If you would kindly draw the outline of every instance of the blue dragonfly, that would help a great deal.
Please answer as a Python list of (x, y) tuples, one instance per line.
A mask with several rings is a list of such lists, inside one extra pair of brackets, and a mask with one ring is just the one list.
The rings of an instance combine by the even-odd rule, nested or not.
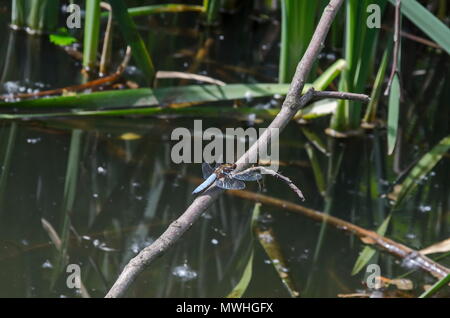
[(191, 194), (196, 194), (203, 191), (215, 182), (217, 186), (223, 189), (231, 189), (240, 190), (245, 188), (245, 183), (242, 181), (257, 181), (262, 178), (261, 174), (255, 171), (249, 172), (244, 173), (232, 174), (233, 170), (236, 169), (236, 164), (218, 164), (214, 167), (207, 163), (202, 163), (202, 170), (205, 181), (196, 188)]

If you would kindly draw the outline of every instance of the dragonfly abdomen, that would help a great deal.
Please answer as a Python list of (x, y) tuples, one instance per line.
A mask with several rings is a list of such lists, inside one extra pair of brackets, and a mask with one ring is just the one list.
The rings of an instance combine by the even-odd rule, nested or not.
[(202, 191), (208, 187), (212, 184), (213, 184), (217, 177), (215, 173), (213, 173), (201, 184), (191, 193), (194, 194), (198, 193)]

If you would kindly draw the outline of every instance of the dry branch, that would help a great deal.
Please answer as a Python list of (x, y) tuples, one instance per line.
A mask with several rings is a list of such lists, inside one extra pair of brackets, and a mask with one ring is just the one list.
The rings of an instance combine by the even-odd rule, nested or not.
[[(266, 149), (271, 137), (272, 129), (283, 130), (300, 108), (307, 104), (307, 99), (311, 100), (315, 91), (308, 91), (303, 97), (301, 94), (313, 64), (324, 45), (325, 38), (336, 15), (344, 0), (331, 0), (325, 8), (320, 20), (316, 28), (310, 43), (297, 68), (285, 100), (279, 113), (261, 136), (237, 162), (236, 172), (241, 171), (248, 167), (250, 162), (257, 162), (256, 160), (260, 149)], [(197, 197), (194, 201), (180, 217), (172, 223), (164, 233), (149, 246), (145, 248), (127, 264), (110, 290), (105, 297), (111, 298), (124, 296), (127, 290), (139, 274), (155, 259), (160, 256), (182, 236), (223, 191), (217, 187), (212, 187)]]

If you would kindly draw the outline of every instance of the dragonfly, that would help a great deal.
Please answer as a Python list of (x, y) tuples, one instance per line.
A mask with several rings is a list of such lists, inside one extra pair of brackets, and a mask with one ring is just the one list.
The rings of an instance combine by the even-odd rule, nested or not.
[(214, 167), (207, 163), (202, 163), (202, 171), (205, 181), (196, 188), (191, 194), (196, 194), (201, 192), (207, 188), (214, 183), (219, 187), (223, 189), (231, 189), (240, 190), (245, 188), (245, 183), (242, 181), (257, 181), (261, 179), (262, 175), (255, 171), (248, 172), (244, 173), (232, 174), (232, 173), (236, 168), (236, 164), (218, 164)]

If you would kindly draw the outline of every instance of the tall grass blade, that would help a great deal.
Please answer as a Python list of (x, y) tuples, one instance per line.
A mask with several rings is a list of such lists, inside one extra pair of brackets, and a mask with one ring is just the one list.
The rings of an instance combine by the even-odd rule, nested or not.
[(377, 108), (381, 92), (386, 71), (391, 50), (391, 44), (385, 50), (382, 59), (381, 63), (374, 82), (371, 94), (371, 99), (367, 107), (365, 115), (363, 121), (367, 123), (375, 121), (376, 116)]
[(413, 191), (418, 185), (418, 181), (431, 171), (435, 166), (442, 158), (445, 153), (450, 149), (450, 135), (444, 138), (435, 146), (421, 158), (408, 174), (405, 179), (401, 184), (401, 188), (396, 200), (395, 207), (400, 206), (403, 202)]
[(70, 227), (71, 225), (70, 216), (73, 211), (73, 208), (75, 200), (76, 190), (78, 178), (78, 171), (80, 158), (81, 148), (82, 130), (77, 129), (73, 130), (71, 138), (66, 171), (64, 189), (63, 195), (62, 212), (63, 219), (60, 233), (61, 242), (60, 247), (58, 250), (58, 255), (52, 282), (53, 287), (58, 277), (67, 263), (68, 257), (68, 245), (70, 237)]
[(0, 216), (3, 209), (3, 204), (5, 196), (6, 187), (8, 175), (9, 175), (13, 152), (16, 141), (17, 131), (17, 122), (12, 122), (9, 128), (9, 132), (8, 139), (6, 146), (6, 150), (1, 163), (0, 186)]
[(83, 64), (84, 67), (89, 70), (95, 68), (97, 59), (98, 47), (99, 43), (100, 25), (100, 0), (92, 0), (86, 2), (86, 10), (84, 31)]
[[(368, 263), (372, 258), (375, 255), (376, 251), (373, 247), (365, 246), (359, 256), (355, 263), (351, 274), (354, 275), (358, 274)], [(377, 233), (382, 236), (384, 236), (387, 230), (391, 218), (390, 214), (383, 222), (377, 230)]]
[(282, 21), (281, 42), (281, 46), (279, 68), (279, 83), (290, 83), (295, 72), (296, 68), (298, 62), (305, 52), (314, 31), (316, 16), (315, 14), (318, 1), (303, 0), (281, 0), (282, 10)]
[(206, 20), (208, 25), (210, 25), (214, 24), (217, 20), (218, 14), (220, 7), (220, 0), (204, 0), (204, 10), (206, 13)]
[[(233, 289), (227, 296), (227, 298), (241, 298), (247, 289), (252, 277), (252, 273), (253, 261), (254, 252), (253, 247), (248, 261), (241, 278), (237, 285)], [(253, 233), (253, 229), (256, 227), (256, 223), (259, 217), (261, 204), (257, 203), (254, 207), (250, 227), (250, 233)]]
[(131, 47), (133, 56), (136, 62), (146, 77), (146, 81), (148, 84), (152, 83), (155, 75), (155, 69), (150, 55), (141, 37), (138, 32), (135, 24), (128, 12), (123, 0), (110, 0), (111, 8), (112, 6), (113, 17), (118, 23), (120, 29), (128, 45)]
[(326, 191), (326, 183), (324, 175), (318, 159), (319, 159), (317, 155), (316, 151), (310, 144), (306, 144), (305, 149), (310, 160), (312, 167), (314, 176), (316, 183), (316, 185), (321, 195), (324, 196)]
[(447, 274), (447, 275), (437, 282), (430, 288), (419, 296), (419, 298), (428, 298), (435, 294), (437, 292), (444, 287), (447, 286), (448, 283), (450, 283), (450, 274)]
[(347, 62), (343, 59), (339, 59), (326, 69), (313, 83), (313, 87), (317, 90), (323, 90), (330, 85), (333, 80), (347, 67)]
[(11, 17), (11, 23), (13, 27), (19, 28), (23, 27), (25, 23), (25, 0), (12, 0)]

